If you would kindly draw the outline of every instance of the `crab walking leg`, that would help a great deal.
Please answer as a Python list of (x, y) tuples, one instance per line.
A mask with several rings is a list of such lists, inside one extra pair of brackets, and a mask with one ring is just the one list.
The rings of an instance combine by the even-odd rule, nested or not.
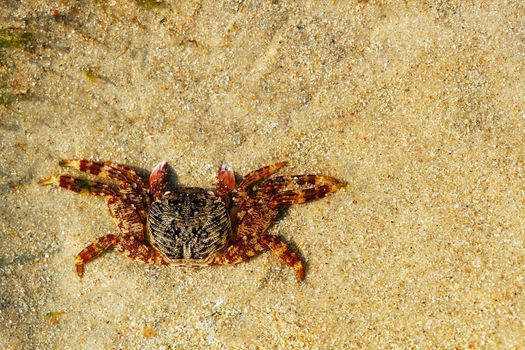
[(266, 249), (266, 248), (260, 245), (255, 238), (251, 237), (243, 237), (230, 245), (226, 250), (226, 251), (212, 259), (209, 264), (212, 265), (231, 265), (239, 263), (248, 260), (254, 256), (260, 253)]
[(267, 178), (276, 172), (280, 169), (288, 164), (288, 162), (279, 162), (272, 165), (266, 166), (259, 169), (251, 172), (246, 175), (236, 189), (237, 192), (241, 192), (246, 190), (250, 186), (254, 184), (259, 181), (263, 180)]
[(75, 260), (76, 272), (79, 277), (82, 278), (84, 273), (84, 265), (100, 256), (101, 254), (113, 245), (118, 244), (119, 240), (118, 236), (112, 234), (108, 234), (108, 235), (100, 237), (90, 244), (83, 249), (82, 251), (78, 253)]
[(126, 179), (123, 175), (117, 173), (110, 168), (105, 166), (105, 164), (101, 162), (96, 162), (85, 159), (67, 159), (59, 161), (59, 165), (65, 167), (70, 168), (91, 174), (102, 178), (116, 180), (123, 183)]
[(108, 199), (108, 207), (111, 215), (116, 225), (119, 228), (119, 232), (132, 236), (142, 242), (145, 242), (145, 226), (143, 221), (138, 213), (130, 203), (119, 197), (112, 197)]
[(159, 264), (168, 265), (168, 262), (162, 257), (158, 251), (146, 243), (145, 232), (145, 225), (138, 212), (124, 198), (111, 196), (108, 200), (108, 206), (111, 214), (119, 230), (123, 234), (113, 242), (118, 252), (134, 260), (150, 264)]
[(144, 230), (144, 226), (143, 221), (138, 213), (134, 208), (132, 204), (127, 201), (126, 198), (120, 198), (112, 187), (104, 184), (87, 180), (64, 175), (49, 178), (41, 179), (40, 184), (45, 185), (54, 185), (74, 191), (83, 194), (87, 194), (101, 196), (108, 196), (108, 205), (111, 215), (120, 231), (129, 233), (141, 241), (145, 241)]
[(141, 218), (138, 212), (131, 205), (121, 198), (117, 197), (113, 197), (108, 200), (108, 206), (116, 224), (122, 234), (116, 247), (118, 252), (134, 260), (150, 264), (157, 264), (168, 265), (169, 263), (161, 255), (158, 251), (148, 244), (145, 234), (145, 223)]
[(136, 261), (137, 261), (152, 265), (169, 265), (169, 263), (156, 249), (151, 246), (145, 244), (131, 235), (126, 235), (120, 239), (119, 243), (116, 247), (117, 251), (122, 254)]
[(132, 236), (126, 236), (122, 238), (112, 234), (110, 234), (99, 238), (87, 246), (76, 256), (75, 263), (77, 275), (82, 279), (84, 272), (84, 265), (94, 260), (102, 254), (113, 245), (116, 246), (118, 252), (134, 260), (150, 264), (157, 264), (168, 265), (168, 262), (153, 248), (144, 244), (137, 240)]
[(59, 176), (53, 176), (42, 179), (39, 182), (39, 184), (44, 185), (53, 185), (77, 192), (82, 194), (86, 194), (100, 196), (116, 196), (116, 192), (112, 187), (102, 183), (74, 177), (65, 175), (61, 175)]
[[(303, 176), (295, 176), (289, 177), (299, 185), (302, 186), (306, 184), (310, 184), (314, 186), (312, 187), (301, 189), (296, 189), (279, 191), (274, 195), (271, 198), (268, 204), (268, 208), (275, 208), (283, 204), (298, 204), (307, 202), (324, 197), (328, 194), (335, 192), (346, 185), (345, 184), (332, 177), (317, 175), (305, 175)], [(272, 189), (271, 185), (266, 186), (268, 189), (263, 188), (262, 192), (268, 192)], [(280, 180), (287, 177), (274, 178), (280, 181)]]
[(128, 167), (116, 163), (108, 162), (101, 163), (83, 159), (71, 159), (60, 161), (59, 165), (74, 169), (107, 179), (115, 180), (119, 183), (121, 190), (121, 195), (131, 202), (137, 209), (142, 218), (146, 219), (147, 215), (147, 211), (144, 205), (144, 201), (149, 202), (149, 196), (142, 180), (135, 171)]
[(285, 243), (279, 237), (265, 234), (258, 238), (258, 242), (262, 245), (267, 246), (273, 253), (277, 255), (282, 262), (291, 267), (295, 270), (297, 280), (301, 281), (304, 280), (304, 267), (302, 262), (298, 255)]
[(143, 261), (149, 263), (166, 263), (153, 248), (145, 245), (144, 225), (139, 214), (125, 199), (118, 196), (112, 187), (101, 183), (96, 182), (64, 175), (46, 178), (40, 181), (41, 185), (55, 185), (61, 187), (80, 193), (102, 196), (109, 196), (108, 201), (108, 206), (116, 224), (120, 232), (125, 232), (129, 233), (125, 237), (120, 239), (116, 236), (110, 235), (102, 237), (85, 248), (82, 252), (77, 255), (77, 274), (82, 275), (83, 271), (83, 265), (99, 256), (101, 253), (112, 245), (116, 245), (120, 252), (136, 260)]
[(105, 161), (104, 165), (112, 169), (117, 173), (121, 174), (127, 181), (125, 182), (131, 183), (137, 185), (141, 189), (145, 189), (146, 186), (142, 178), (131, 168), (127, 166), (109, 161)]
[(264, 193), (271, 193), (280, 190), (284, 190), (294, 188), (302, 189), (311, 188), (317, 186), (327, 185), (331, 187), (336, 187), (334, 191), (346, 185), (346, 183), (329, 176), (309, 174), (307, 175), (293, 175), (277, 176), (269, 179), (257, 186), (257, 190), (260, 190)]
[(58, 165), (74, 169), (104, 178), (135, 184), (143, 189), (144, 183), (141, 177), (132, 169), (126, 166), (108, 161), (104, 162), (96, 162), (85, 159), (69, 159), (60, 161)]
[(250, 209), (246, 210), (243, 209), (244, 213), (234, 233), (236, 238), (223, 254), (216, 257), (211, 261), (211, 265), (222, 265), (235, 264), (249, 259), (267, 249), (257, 241), (257, 238), (266, 231), (277, 214), (279, 210), (270, 210), (266, 208), (262, 208), (259, 210)]
[(131, 168), (117, 163), (106, 161), (104, 163), (105, 167), (111, 168), (113, 172), (118, 174), (126, 179), (125, 186), (121, 186), (121, 192), (131, 203), (137, 210), (143, 221), (146, 220), (148, 215), (148, 210), (151, 200), (149, 190), (141, 177)]
[(141, 241), (145, 241), (144, 230), (144, 225), (138, 212), (125, 199), (118, 196), (113, 188), (104, 184), (87, 180), (64, 175), (46, 178), (39, 182), (43, 185), (55, 185), (61, 187), (80, 193), (102, 196), (108, 196), (108, 206), (111, 214), (120, 232), (126, 232), (129, 234), (125, 238), (129, 240), (129, 243), (124, 242), (114, 235), (109, 235), (101, 237), (86, 247), (77, 255), (76, 262), (76, 266), (77, 274), (82, 277), (84, 269), (84, 264), (93, 260), (101, 254), (112, 245), (116, 245), (122, 253), (129, 251), (129, 255), (138, 256), (145, 255), (137, 252), (141, 250), (140, 245), (144, 245)]

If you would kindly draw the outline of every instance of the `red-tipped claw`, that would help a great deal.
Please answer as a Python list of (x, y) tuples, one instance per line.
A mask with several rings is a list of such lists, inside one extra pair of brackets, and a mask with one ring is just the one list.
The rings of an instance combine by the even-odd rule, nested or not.
[(150, 189), (153, 195), (156, 199), (161, 198), (164, 193), (166, 189), (168, 170), (168, 165), (165, 160), (154, 167), (150, 175), (149, 180)]
[(218, 168), (217, 179), (218, 177), (217, 189), (217, 193), (222, 196), (229, 194), (235, 187), (236, 183), (233, 169), (229, 166), (224, 163)]

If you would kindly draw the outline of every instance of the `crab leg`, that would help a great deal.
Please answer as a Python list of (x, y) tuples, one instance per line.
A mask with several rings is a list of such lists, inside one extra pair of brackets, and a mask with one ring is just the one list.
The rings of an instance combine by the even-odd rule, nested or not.
[(115, 245), (118, 252), (134, 260), (150, 264), (168, 264), (160, 254), (160, 253), (150, 246), (145, 243), (144, 224), (136, 210), (131, 206), (119, 197), (110, 197), (108, 200), (108, 205), (111, 214), (120, 232), (127, 232), (122, 236), (108, 235), (99, 238), (85, 248), (77, 255), (76, 262), (77, 274), (82, 277), (84, 264), (89, 262), (96, 258), (112, 245)]
[(139, 261), (147, 264), (154, 265), (169, 265), (169, 262), (163, 258), (159, 251), (152, 247), (137, 239), (131, 235), (126, 235), (120, 239), (120, 241), (116, 248), (122, 254), (136, 261)]
[(150, 264), (157, 264), (168, 265), (168, 262), (153, 248), (145, 245), (131, 236), (126, 236), (122, 238), (112, 234), (110, 234), (98, 238), (78, 253), (75, 260), (75, 264), (77, 275), (82, 279), (84, 272), (84, 265), (94, 260), (102, 254), (113, 245), (116, 246), (118, 252), (134, 260)]
[(119, 240), (118, 236), (112, 234), (108, 234), (108, 235), (100, 237), (87, 246), (80, 252), (76, 255), (75, 263), (77, 275), (81, 278), (83, 277), (84, 269), (84, 265), (100, 256), (101, 254), (113, 245), (118, 244)]
[(105, 161), (104, 165), (112, 169), (117, 173), (125, 177), (127, 181), (125, 182), (131, 183), (137, 185), (140, 189), (144, 189), (146, 186), (142, 178), (131, 168), (127, 166), (109, 161)]
[(136, 260), (151, 264), (167, 264), (160, 254), (150, 246), (145, 244), (144, 225), (143, 221), (137, 211), (125, 197), (119, 196), (111, 186), (101, 183), (65, 175), (60, 175), (46, 178), (41, 180), (39, 184), (46, 185), (54, 185), (80, 193), (101, 196), (108, 196), (108, 206), (111, 214), (120, 232), (126, 232), (126, 236), (120, 237), (113, 235), (107, 235), (99, 238), (87, 246), (77, 255), (75, 264), (78, 276), (82, 277), (85, 264), (93, 260), (99, 256), (112, 245), (116, 246), (118, 251), (124, 255)]
[(116, 180), (120, 182), (125, 181), (125, 177), (120, 175), (116, 173), (109, 168), (104, 166), (104, 163), (91, 161), (84, 159), (67, 159), (59, 161), (60, 166), (66, 167), (74, 169), (107, 179), (111, 179)]
[(132, 169), (126, 166), (108, 161), (104, 162), (96, 162), (84, 159), (69, 159), (60, 161), (58, 165), (74, 169), (104, 178), (115, 180), (122, 182), (135, 184), (143, 189), (144, 183), (141, 177)]
[(242, 192), (246, 190), (250, 186), (258, 182), (267, 178), (276, 172), (280, 169), (288, 164), (288, 162), (280, 162), (264, 167), (257, 170), (251, 172), (246, 175), (236, 189), (237, 192)]
[(53, 185), (77, 192), (83, 194), (87, 194), (99, 196), (109, 196), (113, 197), (117, 195), (114, 189), (110, 186), (102, 183), (74, 177), (65, 175), (61, 175), (59, 176), (53, 176), (42, 179), (39, 182), (39, 184), (44, 185)]
[(157, 264), (168, 265), (169, 263), (163, 258), (159, 252), (147, 243), (145, 232), (145, 221), (142, 220), (137, 210), (131, 205), (120, 198), (115, 198), (108, 201), (108, 205), (113, 218), (119, 230), (124, 234), (120, 237), (119, 242), (116, 246), (118, 252), (134, 260), (150, 264)]
[(279, 191), (274, 195), (271, 198), (268, 204), (268, 208), (274, 208), (284, 204), (298, 204), (307, 202), (324, 197), (328, 194), (332, 193), (345, 186), (345, 184), (332, 177), (317, 175), (302, 175), (304, 176), (278, 177), (268, 180), (268, 182), (272, 182), (273, 179), (275, 183), (265, 183), (262, 192), (264, 193), (274, 191), (277, 183), (288, 184), (284, 187), (289, 187), (289, 183), (294, 183), (300, 186), (308, 185), (312, 185), (313, 187), (298, 189), (294, 189)]
[[(102, 183), (87, 180), (64, 175), (54, 176), (40, 180), (39, 183), (43, 185), (53, 185), (71, 190), (79, 193), (100, 196), (109, 196), (108, 203), (110, 205), (116, 202), (117, 195), (115, 191), (112, 187)], [(118, 243), (118, 236), (111, 234), (99, 238), (87, 246), (80, 252), (76, 255), (75, 263), (77, 275), (81, 278), (83, 275), (85, 264), (95, 259), (111, 246)]]
[(248, 260), (252, 257), (260, 253), (266, 249), (259, 244), (255, 238), (251, 237), (245, 237), (245, 239), (240, 239), (231, 244), (224, 253), (216, 257), (211, 260), (210, 265), (231, 265), (239, 263)]
[(264, 233), (267, 229), (272, 221), (279, 212), (274, 209), (269, 209), (264, 207), (256, 210), (247, 210), (240, 222), (236, 233), (237, 239), (223, 254), (216, 257), (210, 262), (210, 265), (229, 265), (238, 263), (247, 260), (268, 248), (281, 259), (280, 260), (295, 270), (296, 276), (299, 281), (304, 280), (304, 268), (301, 260), (295, 252), (284, 242), (278, 236), (271, 236)]
[(108, 196), (108, 206), (111, 214), (118, 228), (123, 232), (127, 232), (131, 234), (136, 238), (142, 241), (144, 240), (144, 226), (143, 221), (135, 208), (126, 199), (119, 196), (111, 186), (101, 183), (64, 175), (43, 178), (39, 183), (43, 185), (54, 185), (74, 191), (83, 194), (87, 194), (101, 196)]
[(118, 181), (121, 189), (121, 195), (134, 205), (137, 209), (142, 219), (146, 219), (147, 215), (147, 211), (144, 205), (144, 201), (149, 202), (149, 195), (141, 178), (134, 170), (126, 166), (108, 161), (103, 163), (101, 162), (96, 162), (84, 159), (71, 159), (60, 161), (59, 165), (74, 169), (107, 179)]
[(235, 241), (228, 247), (224, 253), (212, 259), (210, 265), (229, 265), (238, 263), (249, 259), (267, 249), (257, 241), (258, 236), (266, 231), (274, 217), (279, 212), (276, 210), (261, 209), (263, 210), (246, 210), (241, 219), (235, 233)]
[(294, 250), (293, 250), (284, 242), (280, 238), (276, 236), (264, 234), (258, 238), (258, 242), (263, 245), (268, 247), (273, 253), (277, 255), (279, 259), (287, 265), (291, 267), (295, 270), (297, 280), (301, 281), (304, 280), (304, 268), (303, 264), (301, 260)]
[(108, 199), (108, 207), (116, 225), (121, 233), (126, 233), (133, 236), (136, 239), (142, 242), (145, 241), (145, 234), (144, 223), (137, 211), (133, 207), (132, 205), (121, 198), (117, 197), (112, 197)]
[(257, 190), (260, 190), (264, 193), (269, 193), (273, 190), (290, 189), (294, 187), (301, 188), (308, 188), (314, 186), (327, 185), (332, 186), (336, 186), (335, 191), (345, 185), (345, 183), (329, 176), (309, 174), (310, 175), (297, 175), (277, 176), (269, 179), (257, 186)]
[(285, 243), (279, 237), (265, 234), (257, 239), (250, 237), (246, 239), (241, 239), (232, 244), (223, 254), (214, 258), (210, 263), (210, 265), (233, 265), (247, 260), (269, 248), (273, 253), (277, 255), (280, 260), (295, 270), (297, 280), (301, 281), (304, 280), (304, 267), (302, 261), (295, 252)]

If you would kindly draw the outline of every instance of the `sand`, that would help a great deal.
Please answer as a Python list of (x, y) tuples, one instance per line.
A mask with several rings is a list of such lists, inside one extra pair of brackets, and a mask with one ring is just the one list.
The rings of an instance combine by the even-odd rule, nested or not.
[[(467, 1), (333, 1), (323, 6), (315, 2), (247, 1), (198, 2), (168, 1), (152, 9), (129, 0), (101, 2), (4, 1), (0, 6), (0, 28), (19, 40), (25, 31), (32, 38), (0, 49), (0, 347), (4, 349), (144, 349), (371, 348), (516, 349), (525, 347), (525, 96), (525, 7), (522, 1), (471, 2)], [(180, 185), (210, 187), (219, 163), (228, 162), (240, 175), (276, 161), (290, 161), (283, 174), (323, 173), (349, 182), (346, 188), (325, 199), (293, 207), (269, 229), (298, 249), (308, 266), (305, 282), (296, 282), (293, 271), (268, 252), (238, 266), (197, 269), (143, 266), (111, 251), (88, 265), (82, 281), (74, 273), (74, 255), (95, 238), (116, 230), (102, 199), (37, 185), (39, 178), (62, 173), (57, 161), (67, 158), (114, 160), (146, 171), (164, 159), (172, 165)]]

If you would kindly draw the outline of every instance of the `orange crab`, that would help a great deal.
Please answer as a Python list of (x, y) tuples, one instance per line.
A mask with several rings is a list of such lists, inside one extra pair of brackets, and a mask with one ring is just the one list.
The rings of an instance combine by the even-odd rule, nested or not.
[(164, 161), (153, 169), (147, 183), (130, 167), (110, 162), (96, 162), (88, 160), (63, 160), (60, 165), (98, 176), (106, 182), (88, 180), (67, 175), (52, 176), (41, 180), (40, 184), (57, 186), (81, 193), (98, 196), (107, 196), (109, 210), (118, 228), (119, 234), (110, 234), (100, 237), (84, 248), (76, 257), (76, 271), (79, 277), (83, 276), (85, 264), (95, 259), (113, 245), (118, 252), (135, 260), (150, 264), (203, 266), (236, 264), (249, 259), (269, 248), (283, 262), (294, 269), (298, 280), (304, 280), (304, 265), (298, 255), (281, 238), (267, 233), (268, 228), (284, 206), (292, 204), (303, 203), (323, 197), (340, 189), (344, 184), (333, 177), (318, 175), (270, 176), (288, 163), (281, 162), (250, 172), (237, 185), (233, 170), (224, 164), (219, 167), (216, 187), (212, 190), (193, 187), (181, 187), (169, 190), (167, 178), (168, 166)]

